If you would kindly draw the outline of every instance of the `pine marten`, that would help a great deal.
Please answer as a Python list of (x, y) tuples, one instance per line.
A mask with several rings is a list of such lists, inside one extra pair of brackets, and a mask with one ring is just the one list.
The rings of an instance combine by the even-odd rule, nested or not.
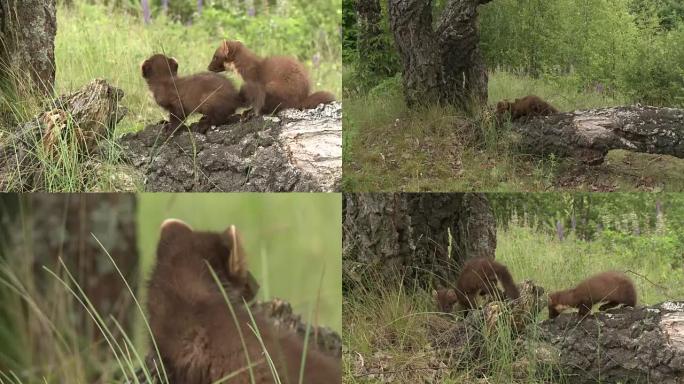
[(547, 116), (553, 114), (558, 113), (558, 110), (542, 99), (537, 96), (529, 95), (520, 99), (516, 99), (513, 103), (505, 99), (497, 103), (496, 110), (496, 114), (500, 121), (503, 118), (506, 112), (509, 112), (512, 120), (537, 116)]
[(438, 288), (437, 290), (433, 290), (432, 293), (433, 298), (437, 303), (438, 311), (446, 313), (451, 313), (453, 306), (457, 301), (457, 297), (454, 289), (450, 288)]
[(467, 311), (475, 307), (477, 296), (488, 294), (502, 299), (504, 295), (496, 285), (500, 280), (505, 292), (505, 296), (512, 300), (517, 299), (520, 295), (517, 287), (508, 269), (502, 264), (490, 258), (484, 257), (477, 257), (465, 262), (456, 284), (456, 289), (442, 289), (433, 292), (433, 296), (438, 303), (438, 308), (444, 312), (450, 312), (453, 304), (457, 302)]
[(600, 311), (615, 307), (621, 304), (632, 307), (636, 305), (637, 294), (634, 285), (630, 279), (622, 273), (616, 272), (603, 272), (590, 277), (580, 283), (574, 288), (566, 290), (554, 292), (549, 295), (548, 308), (550, 319), (556, 318), (563, 310), (573, 307), (579, 309), (578, 315), (582, 317), (589, 313), (593, 305), (597, 303), (604, 302), (599, 308)]
[[(221, 233), (195, 231), (179, 220), (169, 219), (162, 224), (156, 263), (149, 282), (148, 307), (150, 326), (166, 370), (173, 382), (188, 384), (211, 384), (231, 374), (237, 374), (229, 382), (250, 383), (250, 369), (257, 383), (275, 382), (260, 341), (250, 327), (252, 321), (240, 295), (249, 295), (247, 263), (239, 235), (234, 226)], [(305, 346), (301, 337), (293, 332), (273, 327), (259, 312), (252, 314), (261, 339), (282, 382), (292, 384), (299, 383), (300, 367)], [(317, 384), (341, 382), (341, 365), (339, 360), (325, 354), (312, 345), (306, 352), (303, 382)], [(207, 265), (215, 271), (225, 289), (234, 312), (235, 320)]]
[(240, 93), (252, 106), (255, 114), (259, 115), (274, 113), (281, 109), (294, 108), (314, 108), (320, 104), (326, 104), (336, 100), (330, 92), (321, 91), (310, 94), (310, 82), (308, 74), (303, 65), (293, 58), (281, 56), (274, 56), (266, 58), (261, 58), (248, 49), (242, 42), (225, 40), (216, 50), (208, 69), (214, 72), (221, 72), (227, 69), (238, 72), (244, 82)]
[(172, 132), (180, 126), (185, 118), (195, 111), (204, 115), (199, 124), (199, 129), (203, 134), (210, 127), (238, 121), (239, 117), (234, 116), (236, 109), (246, 104), (230, 80), (220, 75), (208, 72), (182, 77), (177, 77), (178, 65), (175, 59), (167, 57), (161, 54), (155, 54), (141, 64), (142, 75), (145, 79), (152, 93), (157, 104), (170, 113), (169, 122), (164, 128), (168, 132)]

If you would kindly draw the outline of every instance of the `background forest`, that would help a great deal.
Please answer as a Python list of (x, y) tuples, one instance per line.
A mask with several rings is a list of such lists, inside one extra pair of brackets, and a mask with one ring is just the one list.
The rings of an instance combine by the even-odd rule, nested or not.
[[(546, 293), (571, 287), (590, 275), (607, 270), (623, 271), (634, 281), (638, 294), (638, 305), (648, 305), (684, 298), (684, 241), (681, 218), (684, 213), (684, 197), (679, 194), (571, 194), (567, 193), (539, 194), (503, 194), (489, 193), (487, 197), (496, 221), (496, 259), (505, 264), (517, 282), (530, 279), (543, 288)], [(439, 331), (448, 328), (450, 322), (462, 322), (462, 317), (448, 318), (435, 315), (436, 306), (426, 282), (411, 278), (412, 270), (423, 272), (432, 267), (423, 265), (410, 265), (401, 271), (370, 272), (368, 278), (343, 295), (343, 338), (350, 352), (344, 355), (345, 377), (349, 383), (377, 383), (389, 378), (394, 382), (419, 382), (423, 380), (447, 383), (573, 383), (573, 377), (567, 377), (544, 361), (540, 361), (533, 342), (525, 345), (511, 342), (511, 336), (504, 331), (490, 335), (485, 347), (489, 352), (476, 361), (449, 354), (448, 346), (441, 349), (434, 345), (448, 345), (450, 335)], [(541, 321), (548, 317), (545, 307), (536, 320)], [(527, 335), (534, 340), (535, 329), (530, 329)]]
[[(684, 167), (680, 161), (665, 161), (622, 151), (612, 151), (606, 168), (576, 169), (554, 157), (538, 160), (514, 155), (506, 128), (496, 129), (479, 114), (464, 117), (462, 112), (448, 106), (433, 106), (408, 112), (403, 99), (400, 62), (389, 26), (386, 2), (379, 2), (382, 17), (378, 20), (358, 20), (355, 5), (374, 3), (343, 0), (344, 43), (345, 151), (345, 178), (348, 188), (354, 190), (400, 189), (407, 190), (546, 190), (550, 188), (610, 190), (623, 189), (680, 190), (683, 184), (676, 176)], [(572, 2), (561, 0), (495, 0), (479, 7), (480, 46), (489, 74), (489, 104), (530, 94), (538, 95), (562, 111), (635, 104), (674, 107), (684, 107), (684, 4), (676, 0), (587, 0)], [(357, 46), (362, 23), (379, 27), (365, 47)], [(433, 21), (437, 21), (445, 1), (433, 1)], [(655, 168), (650, 160), (659, 163)], [(604, 181), (595, 183), (597, 177)]]
[(242, 236), (250, 270), (259, 284), (258, 300), (282, 299), (291, 303), (293, 312), (307, 322), (341, 331), (341, 261), (340, 196), (331, 194), (304, 195), (230, 194), (157, 194), (23, 195), (20, 207), (12, 201), (17, 195), (0, 196), (0, 383), (130, 383), (147, 382), (133, 374), (151, 349), (148, 329), (133, 295), (146, 308), (146, 283), (155, 262), (160, 223), (167, 218), (180, 218), (197, 230), (223, 231), (231, 224), (236, 225)]

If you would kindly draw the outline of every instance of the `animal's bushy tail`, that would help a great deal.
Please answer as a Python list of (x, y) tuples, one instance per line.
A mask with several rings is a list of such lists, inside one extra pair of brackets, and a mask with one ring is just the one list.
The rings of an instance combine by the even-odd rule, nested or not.
[(313, 93), (306, 98), (302, 103), (301, 108), (306, 109), (311, 109), (316, 107), (320, 104), (326, 104), (335, 101), (335, 97), (332, 93), (324, 91), (320, 91)]

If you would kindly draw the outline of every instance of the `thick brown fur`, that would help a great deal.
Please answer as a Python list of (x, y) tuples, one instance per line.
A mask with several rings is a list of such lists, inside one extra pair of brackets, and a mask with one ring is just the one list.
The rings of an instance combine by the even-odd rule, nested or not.
[(504, 296), (497, 286), (497, 282), (501, 282), (505, 292), (505, 296), (512, 300), (519, 298), (519, 292), (508, 269), (502, 264), (490, 258), (484, 257), (477, 257), (469, 260), (465, 262), (458, 278), (455, 291), (458, 303), (467, 310), (475, 306), (477, 296), (488, 294), (496, 297), (503, 298)]
[(169, 122), (165, 128), (168, 132), (172, 132), (181, 125), (187, 116), (194, 112), (204, 115), (200, 123), (200, 130), (204, 131), (211, 126), (229, 123), (236, 120), (235, 113), (236, 109), (246, 104), (230, 80), (220, 75), (208, 72), (182, 77), (177, 76), (178, 64), (174, 59), (160, 54), (156, 54), (144, 61), (141, 67), (142, 73), (157, 104), (170, 113)]
[(559, 315), (562, 310), (572, 307), (579, 309), (578, 315), (582, 317), (588, 314), (594, 304), (604, 302), (599, 308), (600, 311), (615, 307), (621, 304), (633, 307), (636, 305), (637, 296), (635, 287), (631, 280), (623, 274), (618, 272), (609, 271), (594, 275), (581, 282), (575, 288), (554, 292), (550, 294), (548, 304), (549, 318), (553, 319)]
[(506, 112), (510, 113), (511, 120), (525, 119), (530, 117), (539, 116), (546, 116), (558, 113), (558, 110), (550, 104), (537, 96), (533, 95), (529, 95), (519, 99), (517, 99), (513, 102), (506, 100), (498, 102), (496, 108), (496, 115), (501, 121), (506, 113)]
[(310, 94), (310, 82), (308, 74), (304, 66), (294, 58), (282, 56), (275, 56), (264, 58), (259, 57), (238, 41), (229, 41), (225, 40), (216, 50), (208, 69), (214, 72), (219, 72), (229, 69), (237, 72), (242, 78), (244, 83), (241, 89), (241, 94), (253, 107), (256, 114), (270, 114), (282, 109), (293, 108), (313, 108), (322, 103), (326, 104), (335, 100), (334, 95), (328, 92), (321, 91)]
[[(162, 225), (155, 266), (149, 283), (148, 308), (150, 325), (171, 382), (178, 384), (211, 384), (232, 373), (240, 372), (229, 383), (251, 383), (247, 357), (252, 364), (252, 372), (257, 383), (275, 383), (261, 344), (249, 326), (252, 322), (242, 300), (254, 294), (248, 286), (248, 275), (245, 255), (238, 234), (233, 225), (222, 233), (198, 232), (178, 220), (167, 220)], [(282, 383), (293, 384), (298, 383), (301, 360), (304, 350), (304, 343), (301, 337), (293, 332), (275, 328), (258, 312), (252, 314), (261, 338), (274, 364)], [(342, 381), (340, 360), (324, 354), (313, 345), (308, 348), (303, 376), (303, 383), (333, 383)], [(236, 318), (234, 319), (229, 308), (211, 274), (207, 262), (215, 270), (227, 293)], [(246, 345), (242, 345), (240, 333)]]
[(450, 288), (438, 288), (437, 290), (433, 290), (432, 294), (433, 298), (436, 302), (438, 311), (446, 313), (451, 313), (453, 306), (457, 301), (457, 297), (454, 289)]

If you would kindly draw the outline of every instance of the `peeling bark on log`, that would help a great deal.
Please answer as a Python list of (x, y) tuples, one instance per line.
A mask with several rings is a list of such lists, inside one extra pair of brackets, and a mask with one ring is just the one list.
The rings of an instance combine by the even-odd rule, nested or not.
[(171, 138), (160, 135), (160, 126), (150, 126), (139, 132), (125, 135), (121, 140), (130, 163), (143, 170), (147, 191), (209, 191), (216, 192), (245, 191), (266, 192), (289, 191), (335, 191), (339, 189), (342, 169), (341, 150), (342, 141), (341, 104), (336, 102), (315, 109), (302, 111), (290, 109), (280, 112), (276, 118), (256, 118), (242, 123), (219, 127), (204, 134), (179, 130)]
[(544, 155), (552, 154), (562, 157), (572, 157), (589, 164), (601, 164), (610, 149), (620, 149), (653, 154), (661, 154), (684, 158), (684, 109), (632, 106), (578, 111), (535, 118), (525, 123), (514, 123), (514, 129), (522, 135), (520, 141), (523, 151), (531, 154)]
[(42, 175), (38, 158), (49, 158), (60, 155), (72, 155), (59, 152), (58, 148), (69, 147), (68, 152), (75, 151), (84, 157), (95, 158), (101, 153), (100, 143), (112, 139), (115, 126), (128, 111), (118, 103), (125, 96), (122, 90), (112, 86), (104, 80), (96, 79), (75, 92), (61, 97), (49, 103), (50, 110), (45, 111), (33, 119), (21, 125), (0, 143), (0, 190), (8, 190), (9, 185), (17, 189), (32, 191), (41, 185), (40, 179)]
[(551, 344), (558, 353), (560, 367), (573, 383), (635, 383), (656, 382), (662, 384), (684, 384), (684, 302), (664, 302), (650, 307), (623, 308), (597, 313), (579, 322), (576, 313), (563, 314), (554, 320), (544, 321), (541, 325), (543, 340)]

